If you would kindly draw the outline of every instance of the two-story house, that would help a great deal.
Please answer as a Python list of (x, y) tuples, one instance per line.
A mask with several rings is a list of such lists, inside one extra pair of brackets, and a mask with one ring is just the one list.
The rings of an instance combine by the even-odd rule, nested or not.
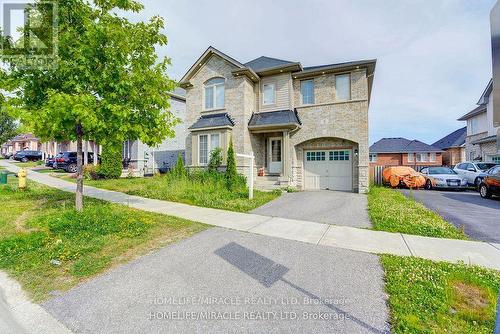
[[(192, 66), (180, 81), (180, 86), (186, 89), (186, 106), (188, 133), (186, 141), (186, 162), (191, 167), (204, 166), (208, 163), (211, 150), (220, 146), (225, 153), (231, 139), (236, 153), (255, 155), (255, 169), (265, 169), (266, 174), (274, 179), (279, 186), (290, 185), (303, 189), (324, 189), (366, 192), (368, 188), (368, 111), (376, 61), (368, 60), (308, 67), (303, 67), (301, 63), (266, 57), (260, 57), (246, 63), (242, 63), (210, 46)], [(237, 165), (241, 172), (248, 173), (249, 160), (238, 156)]]
[(493, 120), (492, 86), (492, 81), (491, 79), (477, 103), (478, 106), (471, 111), (459, 118), (458, 121), (467, 121), (467, 135), (465, 141), (466, 158), (470, 161), (478, 161), (495, 162), (500, 163), (500, 152), (497, 151), (496, 144), (496, 135), (499, 127), (494, 127)]

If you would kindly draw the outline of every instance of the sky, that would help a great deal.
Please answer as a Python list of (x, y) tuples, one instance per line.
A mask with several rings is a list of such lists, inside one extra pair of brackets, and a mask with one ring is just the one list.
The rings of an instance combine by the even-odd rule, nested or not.
[(159, 55), (171, 57), (172, 65), (167, 74), (178, 81), (210, 44), (241, 62), (246, 62), (262, 55), (293, 61), (298, 61), (307, 66), (376, 58), (377, 62), (369, 112), (370, 144), (384, 137), (401, 137), (420, 140), (430, 144), (466, 124), (455, 120), (473, 108), (491, 77), (491, 46), (489, 14), (496, 0), (279, 0), (141, 0), (146, 9), (137, 14), (126, 14), (134, 21), (147, 19), (154, 15), (162, 16), (166, 22), (165, 33), (169, 40), (168, 45), (158, 49)]

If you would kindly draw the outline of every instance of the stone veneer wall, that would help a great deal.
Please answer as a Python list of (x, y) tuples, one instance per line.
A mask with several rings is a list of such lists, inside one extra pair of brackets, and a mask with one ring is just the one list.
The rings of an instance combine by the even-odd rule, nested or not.
[[(369, 163), (368, 142), (368, 88), (365, 68), (351, 72), (351, 101), (337, 101), (335, 97), (335, 74), (327, 74), (315, 77), (315, 105), (301, 106), (300, 85), (300, 80), (294, 79), (292, 83), (293, 91), (292, 106), (297, 108), (302, 124), (302, 128), (290, 133), (290, 145), (288, 150), (291, 184), (302, 186), (302, 152), (304, 145), (296, 146), (314, 139), (317, 145), (330, 145), (337, 143), (339, 139), (349, 143), (359, 151), (357, 160), (354, 164), (353, 179), (357, 183), (352, 186), (357, 191), (365, 193), (368, 189), (368, 167)], [(203, 114), (227, 112), (235, 122), (232, 132), (233, 143), (236, 153), (243, 153), (256, 152), (257, 164), (264, 164), (264, 136), (257, 134), (250, 134), (247, 125), (252, 113), (256, 111), (259, 87), (244, 76), (234, 77), (231, 72), (237, 67), (214, 54), (198, 71), (190, 80), (193, 87), (186, 89), (186, 123), (189, 127)], [(222, 77), (226, 78), (225, 95), (225, 108), (208, 112), (203, 111), (204, 82), (213, 77)], [(193, 161), (193, 151), (197, 145), (189, 132), (186, 138), (186, 161), (188, 165), (196, 165), (198, 161)], [(248, 162), (237, 157), (237, 164), (246, 175)]]
[(332, 139), (343, 139), (347, 142), (351, 142), (351, 146), (357, 144), (358, 154), (357, 160), (353, 165), (356, 172), (352, 177), (358, 183), (352, 186), (357, 191), (363, 193), (368, 190), (369, 147), (368, 142), (368, 87), (365, 69), (351, 72), (351, 100), (343, 102), (335, 101), (335, 75), (329, 74), (314, 78), (315, 82), (315, 106), (300, 106), (300, 80), (294, 80), (294, 100), (303, 127), (290, 135), (291, 147), (292, 182), (302, 188), (302, 170), (303, 160), (300, 146), (296, 148), (297, 145), (310, 140), (320, 138), (318, 143), (322, 145), (330, 145), (336, 142)]
[[(186, 122), (189, 128), (201, 115), (208, 114), (228, 113), (230, 117), (234, 120), (235, 125), (232, 129), (232, 139), (235, 152), (240, 153), (248, 153), (251, 149), (250, 135), (248, 130), (247, 125), (255, 106), (254, 91), (254, 87), (253, 83), (243, 76), (239, 77), (234, 77), (231, 72), (237, 67), (214, 54), (199, 70), (190, 80), (193, 86), (186, 89)], [(204, 83), (214, 77), (223, 77), (226, 79), (225, 92), (225, 107), (220, 109), (209, 111), (204, 111)], [(197, 160), (193, 161), (193, 136), (197, 141), (197, 137), (192, 135), (197, 133), (188, 132), (186, 139), (186, 161), (187, 165), (197, 165)], [(240, 165), (244, 165), (244, 160), (238, 157), (236, 162)], [(223, 151), (227, 150), (227, 147), (222, 147)]]
[[(479, 145), (473, 145), (472, 142), (483, 138), (487, 137), (487, 132), (483, 132), (477, 134), (471, 135), (466, 137), (466, 160), (468, 161), (481, 156), (481, 150)], [(471, 158), (471, 153), (473, 153), (473, 155), (472, 159)]]

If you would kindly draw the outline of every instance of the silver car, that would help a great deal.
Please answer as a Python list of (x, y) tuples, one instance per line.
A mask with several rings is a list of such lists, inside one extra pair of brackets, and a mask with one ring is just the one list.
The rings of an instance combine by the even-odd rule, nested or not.
[(467, 189), (467, 180), (465, 177), (458, 174), (452, 169), (448, 167), (425, 167), (419, 172), (426, 178), (425, 189), (429, 190), (435, 188), (460, 189)]
[(497, 163), (485, 162), (465, 162), (455, 165), (454, 171), (467, 179), (469, 185), (474, 186), (478, 188), (482, 180), (481, 174), (487, 170), (495, 166)]

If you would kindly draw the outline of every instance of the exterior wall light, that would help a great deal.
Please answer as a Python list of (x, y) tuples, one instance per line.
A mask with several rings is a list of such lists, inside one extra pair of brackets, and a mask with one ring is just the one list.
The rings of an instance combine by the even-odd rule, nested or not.
[(354, 149), (354, 153), (357, 158), (358, 155), (358, 149)]

